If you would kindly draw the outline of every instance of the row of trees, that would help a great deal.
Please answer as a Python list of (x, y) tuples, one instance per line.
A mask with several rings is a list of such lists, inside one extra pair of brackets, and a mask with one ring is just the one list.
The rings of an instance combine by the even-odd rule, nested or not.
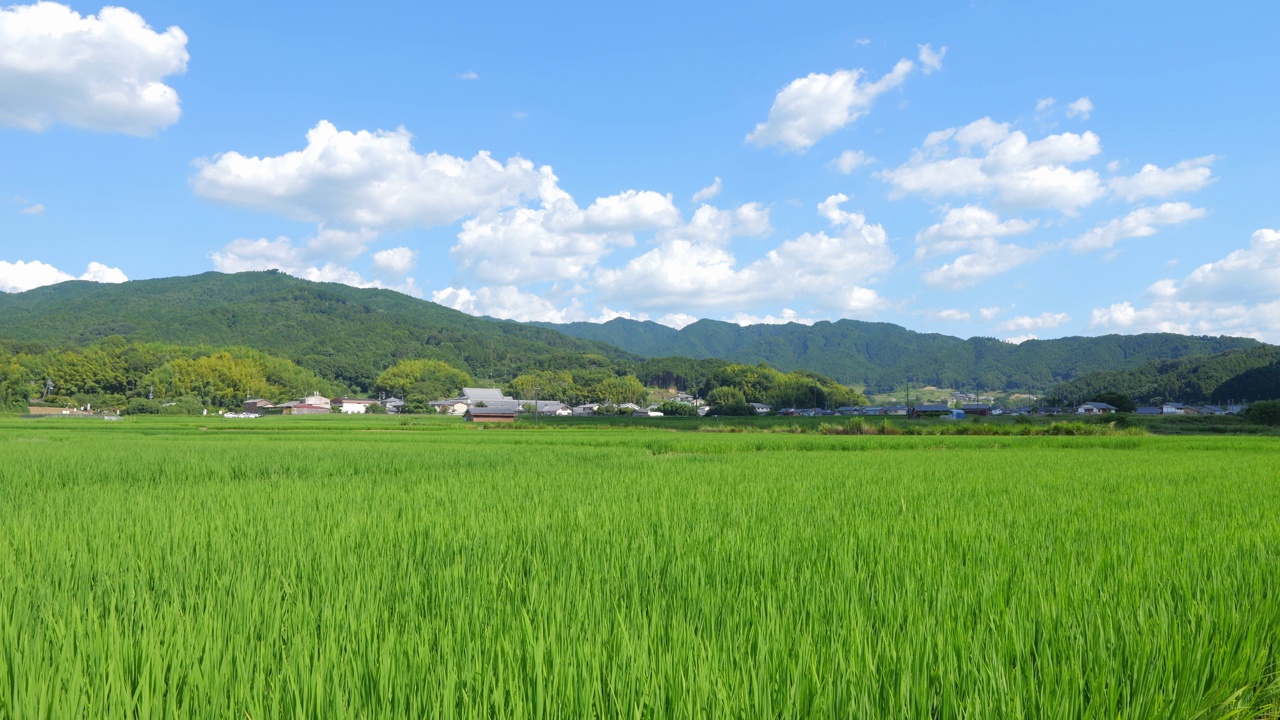
[(712, 412), (724, 414), (745, 414), (750, 403), (763, 403), (775, 408), (793, 407), (800, 408), (835, 408), (849, 406), (864, 406), (868, 402), (863, 394), (822, 375), (805, 371), (783, 373), (766, 365), (729, 364), (712, 373), (703, 384), (700, 391), (712, 407)]
[(34, 397), (49, 404), (125, 408), (134, 400), (160, 401), (185, 399), (203, 408), (237, 409), (248, 395), (277, 402), (315, 392), (345, 395), (347, 387), (324, 379), (286, 360), (249, 348), (182, 347), (148, 343), (131, 343), (115, 336), (84, 348), (36, 351), (31, 348), (0, 347), (0, 408), (11, 411), (24, 408)]

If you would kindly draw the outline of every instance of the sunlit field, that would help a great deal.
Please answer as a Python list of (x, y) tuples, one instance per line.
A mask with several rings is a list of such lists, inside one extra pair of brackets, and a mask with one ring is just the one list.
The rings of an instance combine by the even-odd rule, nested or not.
[(582, 424), (488, 431), (458, 421), (324, 416), (249, 420), (160, 418), (0, 420), (0, 718), (771, 717), (856, 718), (1274, 718), (1280, 708), (1280, 448), (1277, 438), (1114, 436), (993, 437), (700, 432)]

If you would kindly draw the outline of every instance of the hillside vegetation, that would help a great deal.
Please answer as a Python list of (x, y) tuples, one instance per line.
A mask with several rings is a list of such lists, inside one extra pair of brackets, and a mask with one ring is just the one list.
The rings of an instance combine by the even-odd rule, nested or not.
[(1014, 345), (992, 338), (975, 337), (967, 340), (939, 334), (918, 333), (893, 324), (843, 320), (805, 325), (796, 324), (743, 326), (714, 320), (701, 320), (679, 330), (654, 323), (619, 318), (605, 323), (538, 324), (577, 337), (613, 344), (631, 353), (647, 356), (677, 355), (695, 358), (715, 357), (746, 364), (766, 363), (781, 370), (804, 369), (819, 372), (845, 383), (863, 385), (871, 392), (887, 392), (907, 381), (943, 387), (966, 388), (982, 391), (1021, 390), (1042, 391), (1092, 371), (1129, 369), (1153, 360), (1217, 354), (1229, 350), (1261, 347), (1262, 343), (1248, 338), (1183, 336), (1169, 333), (1033, 340)]
[(12, 295), (0, 294), (0, 338), (41, 342), (51, 346), (86, 345), (115, 334), (136, 341), (188, 346), (248, 346), (290, 360), (326, 378), (357, 388), (370, 388), (381, 371), (403, 358), (435, 358), (465, 369), (478, 378), (510, 378), (526, 370), (546, 367), (575, 368), (595, 363), (589, 356), (612, 362), (640, 359), (605, 343), (575, 338), (542, 328), (483, 319), (391, 291), (353, 288), (342, 284), (310, 282), (272, 271), (232, 274), (208, 273), (196, 276), (137, 281), (112, 286), (76, 280)]
[(1153, 361), (1136, 368), (1119, 372), (1101, 371), (1090, 373), (1056, 388), (1046, 400), (1046, 404), (1060, 404), (1088, 400), (1106, 393), (1114, 393), (1125, 396), (1137, 403), (1151, 405), (1172, 401), (1191, 403), (1224, 402), (1228, 400), (1254, 400), (1280, 396), (1267, 394), (1266, 374), (1252, 375), (1280, 360), (1280, 347), (1262, 346), (1246, 350), (1234, 350), (1207, 357), (1194, 357)]

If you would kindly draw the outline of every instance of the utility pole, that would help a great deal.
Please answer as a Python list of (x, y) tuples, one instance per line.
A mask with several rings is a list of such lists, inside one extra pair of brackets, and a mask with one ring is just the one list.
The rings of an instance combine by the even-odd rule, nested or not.
[(538, 424), (539, 420), (538, 394), (540, 389), (538, 386), (534, 386), (534, 410), (535, 428)]

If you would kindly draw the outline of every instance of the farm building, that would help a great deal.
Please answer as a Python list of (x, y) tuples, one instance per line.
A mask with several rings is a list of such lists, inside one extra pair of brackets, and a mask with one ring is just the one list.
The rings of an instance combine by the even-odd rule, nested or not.
[(467, 410), (464, 415), (464, 421), (469, 422), (509, 423), (514, 422), (516, 413), (514, 409), (502, 408), (476, 408), (474, 407)]

